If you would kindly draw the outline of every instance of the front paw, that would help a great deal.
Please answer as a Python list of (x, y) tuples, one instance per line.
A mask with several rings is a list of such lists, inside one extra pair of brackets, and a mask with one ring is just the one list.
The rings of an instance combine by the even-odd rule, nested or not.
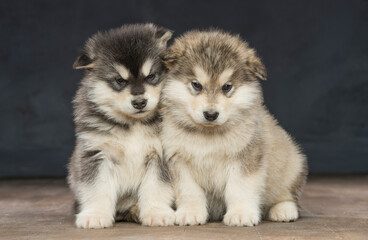
[(142, 224), (142, 225), (147, 226), (169, 226), (174, 225), (175, 221), (175, 216), (174, 212), (171, 208), (167, 207), (168, 208), (152, 208), (144, 212), (141, 212), (140, 217), (139, 217)]
[(231, 210), (226, 213), (224, 217), (223, 222), (225, 225), (232, 226), (254, 226), (258, 225), (261, 219), (260, 216), (260, 212), (256, 210), (250, 211), (246, 209), (238, 209), (236, 210)]
[(297, 206), (294, 202), (290, 201), (284, 201), (286, 202), (281, 202), (275, 205), (270, 209), (269, 214), (268, 216), (271, 221), (288, 222), (292, 222), (298, 219), (298, 210)]
[(94, 229), (101, 228), (105, 228), (113, 226), (113, 224), (114, 220), (112, 216), (102, 214), (86, 213), (80, 212), (76, 217), (76, 226), (79, 228), (87, 228)]
[(207, 210), (205, 207), (201, 208), (192, 208), (186, 207), (184, 208), (180, 208), (176, 211), (175, 215), (176, 215), (175, 223), (180, 226), (199, 225), (205, 224), (207, 221), (208, 215)]

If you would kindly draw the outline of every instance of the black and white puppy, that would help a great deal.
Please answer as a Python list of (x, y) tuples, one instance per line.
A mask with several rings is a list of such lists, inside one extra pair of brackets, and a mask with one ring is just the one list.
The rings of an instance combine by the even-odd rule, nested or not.
[(76, 226), (82, 228), (101, 228), (113, 226), (116, 214), (128, 212), (134, 206), (138, 206), (138, 218), (143, 225), (156, 226), (174, 225), (175, 215), (171, 207), (173, 199), (173, 193), (169, 180), (169, 175), (167, 167), (162, 159), (162, 148), (158, 135), (160, 120), (158, 106), (165, 68), (161, 60), (161, 56), (165, 50), (167, 41), (171, 38), (172, 32), (166, 29), (150, 24), (136, 24), (134, 25), (125, 25), (119, 28), (96, 34), (89, 39), (73, 67), (87, 70), (74, 99), (74, 120), (76, 127), (76, 146), (69, 165), (69, 184), (75, 195), (75, 199), (79, 206), (79, 210), (76, 216)]

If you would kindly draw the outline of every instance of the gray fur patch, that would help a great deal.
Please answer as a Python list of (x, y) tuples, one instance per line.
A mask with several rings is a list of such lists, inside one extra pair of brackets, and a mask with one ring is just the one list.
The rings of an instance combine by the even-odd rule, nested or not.
[(73, 214), (78, 214), (80, 211), (80, 205), (78, 201), (78, 200), (75, 199), (74, 201), (73, 208)]
[(169, 169), (166, 162), (165, 162), (163, 158), (162, 158), (155, 152), (152, 153), (146, 156), (146, 167), (148, 168), (153, 167), (157, 167), (159, 171), (159, 176), (162, 182), (170, 182), (171, 180)]
[(123, 128), (121, 129), (129, 130), (130, 126), (128, 123), (122, 123), (108, 117), (101, 111), (100, 111), (98, 106), (94, 103), (92, 102), (88, 102), (89, 108), (88, 114), (86, 114), (85, 118), (95, 118), (97, 122), (98, 121), (109, 124), (110, 125), (113, 127), (117, 127), (116, 126)]
[(163, 182), (170, 182), (171, 180), (171, 178), (168, 166), (166, 162), (165, 162), (163, 158), (160, 158), (159, 161), (160, 177)]
[(131, 189), (126, 192), (123, 196), (119, 197), (116, 205), (116, 209), (115, 220), (118, 221), (137, 222), (138, 224), (138, 210), (137, 205), (138, 199), (137, 192)]
[(162, 115), (157, 111), (156, 113), (149, 118), (142, 120), (142, 124), (148, 126), (152, 127), (153, 130), (154, 128), (154, 133), (158, 135), (160, 132), (160, 124), (162, 121)]
[(96, 178), (98, 173), (98, 169), (100, 165), (103, 160), (103, 158), (100, 153), (102, 151), (96, 150), (94, 151), (89, 151), (85, 152), (81, 158), (81, 165), (80, 180), (83, 182), (88, 183), (92, 183), (95, 179)]
[(242, 167), (244, 174), (248, 174), (256, 171), (262, 166), (264, 153), (263, 152), (263, 147), (264, 149), (262, 138), (259, 136), (255, 135), (251, 141), (243, 150), (238, 153), (237, 158), (241, 161)]
[(291, 193), (295, 201), (298, 202), (302, 189), (306, 182), (308, 173), (308, 168), (307, 161), (305, 156), (303, 156), (303, 166), (302, 170), (299, 174), (299, 175), (292, 185), (291, 188)]
[(207, 207), (209, 215), (209, 221), (222, 221), (223, 217), (226, 212), (226, 205), (224, 200), (222, 196), (221, 195), (214, 192), (208, 192), (207, 194), (206, 192), (207, 202)]

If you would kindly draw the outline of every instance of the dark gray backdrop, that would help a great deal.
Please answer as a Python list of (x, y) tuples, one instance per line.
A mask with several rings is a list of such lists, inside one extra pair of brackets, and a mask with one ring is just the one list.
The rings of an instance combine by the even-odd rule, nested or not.
[(368, 172), (368, 46), (368, 1), (229, 1), (172, 0), (164, 1), (137, 0), (121, 1), (90, 0), (86, 1), (29, 1), (0, 1), (0, 12), (0, 177), (23, 176), (60, 176), (66, 173), (65, 166), (72, 151), (74, 140), (71, 107), (70, 103), (82, 73), (71, 69), (72, 64), (85, 40), (96, 31), (120, 26), (121, 24), (151, 21), (175, 30), (176, 35), (193, 28), (219, 27), (239, 34), (255, 48), (263, 59), (268, 70), (268, 80), (263, 83), (266, 104), (279, 121), (299, 142), (308, 156), (311, 171), (317, 173)]

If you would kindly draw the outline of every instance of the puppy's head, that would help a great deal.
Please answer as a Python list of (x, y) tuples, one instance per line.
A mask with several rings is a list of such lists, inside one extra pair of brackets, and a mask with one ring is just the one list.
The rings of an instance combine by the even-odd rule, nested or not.
[(166, 107), (175, 119), (181, 124), (189, 127), (212, 128), (223, 126), (230, 123), (235, 123), (244, 118), (244, 113), (262, 101), (262, 97), (260, 85), (258, 79), (265, 79), (266, 75), (265, 68), (253, 49), (249, 48), (248, 45), (237, 36), (233, 36), (223, 32), (217, 31), (212, 31), (204, 32), (194, 31), (188, 33), (177, 39), (174, 43), (167, 51), (164, 57), (165, 63), (169, 70), (168, 80), (164, 88), (163, 93), (164, 103), (167, 102)]
[(128, 119), (143, 119), (153, 113), (159, 101), (162, 85), (161, 80), (166, 68), (162, 62), (162, 54), (166, 49), (166, 43), (170, 39), (172, 32), (166, 29), (150, 24), (137, 24), (133, 25), (125, 25), (120, 28), (110, 30), (103, 33), (97, 33), (88, 40), (80, 55), (72, 66), (76, 69), (86, 69), (86, 77), (83, 83), (87, 90), (87, 94), (86, 98), (91, 102), (94, 108), (111, 118), (120, 121)]

